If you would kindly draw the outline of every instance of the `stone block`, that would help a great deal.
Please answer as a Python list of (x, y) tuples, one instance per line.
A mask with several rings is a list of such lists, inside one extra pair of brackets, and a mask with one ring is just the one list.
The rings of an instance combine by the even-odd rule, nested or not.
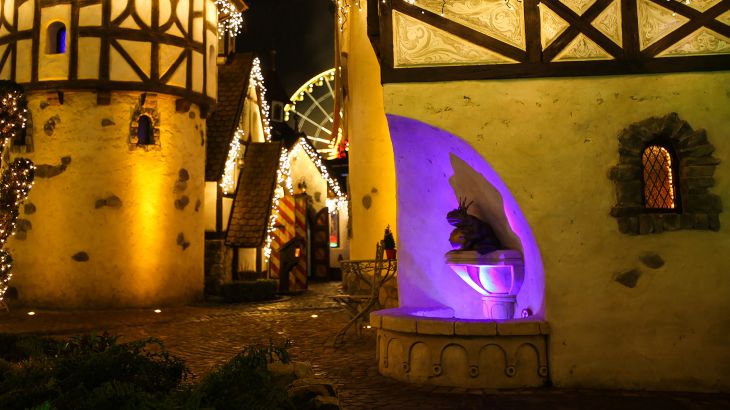
[(692, 229), (694, 226), (695, 215), (693, 214), (685, 213), (681, 215), (680, 216), (680, 225), (681, 229)]
[(708, 228), (713, 231), (719, 231), (720, 229), (720, 224), (719, 215), (717, 214), (708, 214)]
[(614, 279), (615, 281), (628, 288), (635, 288), (642, 273), (637, 269), (634, 269), (617, 274)]
[(330, 396), (318, 396), (313, 399), (314, 408), (317, 410), (339, 410), (340, 408), (339, 401), (336, 397)]
[(374, 328), (381, 328), (382, 326), (382, 316), (376, 311), (370, 313), (369, 317), (369, 321), (370, 325)]
[(680, 214), (664, 214), (662, 217), (664, 230), (670, 231), (679, 230), (681, 225)]
[(618, 219), (619, 231), (625, 234), (637, 234), (639, 231), (639, 217), (623, 217)]
[(663, 219), (663, 214), (653, 214), (652, 217), (653, 233), (662, 233), (664, 229), (663, 228), (664, 224)]
[(710, 144), (705, 144), (701, 145), (692, 146), (687, 148), (683, 151), (683, 155), (691, 157), (705, 157), (711, 155), (715, 151), (715, 147)]
[(709, 228), (709, 220), (707, 214), (696, 214), (695, 216), (694, 225), (694, 229), (704, 230)]
[(639, 216), (639, 233), (643, 235), (644, 234), (648, 234), (654, 231), (653, 223), (653, 219), (652, 215), (648, 214), (643, 214)]
[(641, 178), (641, 168), (635, 165), (629, 165), (625, 164), (623, 165), (618, 165), (611, 168), (609, 173), (609, 177), (614, 180), (619, 181), (628, 181), (635, 180)]
[(422, 334), (447, 335), (454, 335), (454, 319), (424, 318), (419, 318), (416, 325), (417, 333)]
[(665, 263), (662, 257), (656, 253), (652, 252), (648, 252), (641, 255), (639, 259), (646, 266), (652, 269), (657, 269), (663, 266)]
[(456, 335), (463, 336), (497, 336), (497, 323), (494, 321), (476, 321), (459, 320), (454, 323), (454, 330)]
[(703, 187), (708, 188), (714, 186), (715, 182), (713, 177), (689, 177), (684, 179), (686, 185), (689, 189)]
[(715, 165), (688, 165), (682, 169), (682, 177), (688, 178), (699, 177), (711, 177), (714, 173), (715, 169)]
[(497, 323), (497, 334), (505, 336), (539, 335), (541, 334), (539, 322), (532, 320), (513, 320), (511, 321), (503, 321)]
[(681, 160), (681, 166), (696, 165), (717, 165), (721, 162), (718, 158), (710, 156), (705, 156), (701, 157), (686, 157)]
[(402, 332), (415, 333), (417, 332), (416, 323), (416, 317), (404, 316), (382, 316), (382, 328), (385, 329)]
[(624, 204), (637, 204), (642, 202), (642, 186), (641, 181), (635, 181), (617, 181), (615, 185), (617, 189), (617, 199), (619, 203)]

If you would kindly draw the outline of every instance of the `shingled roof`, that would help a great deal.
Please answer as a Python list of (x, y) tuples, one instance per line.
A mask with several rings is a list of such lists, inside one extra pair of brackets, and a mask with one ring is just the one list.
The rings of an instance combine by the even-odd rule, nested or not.
[(239, 176), (235, 197), (228, 224), (226, 240), (226, 245), (244, 248), (255, 248), (263, 246), (266, 237), (267, 225), (276, 182), (276, 176), (279, 163), (281, 143), (251, 143), (245, 152), (244, 165)]
[(250, 73), (254, 57), (253, 53), (237, 53), (232, 56), (229, 64), (218, 66), (218, 98), (216, 108), (207, 121), (206, 175), (206, 181), (218, 181), (222, 176), (231, 141), (236, 131), (243, 108), (248, 87)]

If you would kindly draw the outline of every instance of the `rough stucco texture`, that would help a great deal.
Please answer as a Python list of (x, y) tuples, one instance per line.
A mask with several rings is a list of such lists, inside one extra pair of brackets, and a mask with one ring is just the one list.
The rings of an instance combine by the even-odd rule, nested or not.
[(385, 227), (389, 224), (396, 232), (396, 241), (398, 238), (395, 214), (395, 192), (394, 163), (391, 144), (381, 96), (382, 88), (379, 81), (379, 65), (371, 45), (366, 35), (366, 12), (353, 14), (350, 36), (350, 49), (347, 63), (349, 91), (349, 98), (347, 99), (348, 121), (347, 125), (350, 138), (350, 167), (349, 180), (352, 212), (351, 216), (352, 232), (350, 258), (355, 259), (372, 259), (375, 255), (375, 248), (378, 241), (382, 240)]
[[(111, 105), (97, 105), (95, 93), (75, 93), (67, 92), (62, 105), (51, 105), (41, 109), (46, 94), (29, 94), (29, 105), (34, 124), (33, 133), (34, 152), (25, 155), (37, 165), (61, 165), (61, 157), (72, 157), (62, 173), (49, 178), (37, 178), (28, 200), (37, 208), (32, 215), (21, 214), (33, 223), (24, 240), (12, 239), (9, 244), (16, 262), (12, 284), (19, 289), (20, 302), (35, 306), (73, 308), (135, 307), (180, 304), (202, 297), (203, 283), (203, 211), (192, 206), (176, 209), (175, 202), (186, 196), (194, 203), (204, 196), (204, 148), (200, 143), (199, 129), (206, 127), (195, 106), (195, 116), (175, 112), (174, 97), (157, 95), (161, 147), (130, 149), (129, 138), (131, 116), (140, 93), (113, 93)], [(95, 207), (98, 200), (117, 196), (122, 204), (118, 207)], [(43, 124), (54, 115), (60, 118), (51, 134), (44, 132)], [(79, 261), (71, 256), (84, 251), (89, 260)], [(181, 233), (189, 246), (177, 244)], [(187, 171), (188, 180), (180, 182), (183, 168)]]
[[(550, 342), (550, 368), (552, 381), (558, 386), (586, 386), (657, 389), (730, 390), (730, 259), (724, 257), (730, 247), (730, 230), (724, 213), (720, 215), (721, 231), (679, 231), (639, 236), (622, 235), (609, 211), (616, 201), (614, 188), (606, 173), (618, 161), (618, 133), (629, 124), (675, 111), (695, 129), (705, 128), (717, 158), (723, 159), (716, 172), (714, 192), (720, 195), (724, 204), (730, 203), (730, 173), (725, 159), (730, 158), (730, 72), (567, 79), (549, 79), (385, 85), (385, 111), (434, 125), (467, 141), (482, 155), (510, 189), (532, 229), (543, 260), (545, 277), (545, 315), (553, 330)], [(634, 269), (642, 271), (634, 288), (626, 287), (615, 280), (618, 274)], [(646, 268), (639, 259), (648, 252), (659, 254), (665, 263), (656, 269)]]

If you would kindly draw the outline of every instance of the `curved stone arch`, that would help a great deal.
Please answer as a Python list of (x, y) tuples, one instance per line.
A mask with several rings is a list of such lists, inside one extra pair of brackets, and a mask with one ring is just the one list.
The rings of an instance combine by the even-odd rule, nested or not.
[[(611, 215), (617, 218), (620, 232), (628, 234), (639, 234), (658, 233), (682, 229), (720, 230), (719, 214), (722, 210), (721, 198), (709, 191), (714, 184), (714, 171), (720, 160), (713, 156), (714, 146), (710, 144), (705, 129), (695, 130), (674, 112), (661, 117), (653, 117), (630, 125), (619, 133), (619, 164), (610, 169), (609, 178), (616, 184), (617, 202), (611, 210)], [(643, 200), (643, 169), (641, 156), (645, 148), (658, 140), (669, 145), (675, 156), (677, 185), (681, 205), (676, 212), (658, 212), (645, 208)]]

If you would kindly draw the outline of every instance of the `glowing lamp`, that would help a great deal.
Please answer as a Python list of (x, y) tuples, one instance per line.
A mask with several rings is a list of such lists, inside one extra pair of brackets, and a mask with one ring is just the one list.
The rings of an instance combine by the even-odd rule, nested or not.
[(513, 319), (517, 295), (524, 280), (524, 266), (521, 252), (514, 250), (500, 250), (482, 255), (475, 251), (453, 251), (446, 254), (446, 262), (461, 279), (482, 296), (483, 312), (487, 319)]

